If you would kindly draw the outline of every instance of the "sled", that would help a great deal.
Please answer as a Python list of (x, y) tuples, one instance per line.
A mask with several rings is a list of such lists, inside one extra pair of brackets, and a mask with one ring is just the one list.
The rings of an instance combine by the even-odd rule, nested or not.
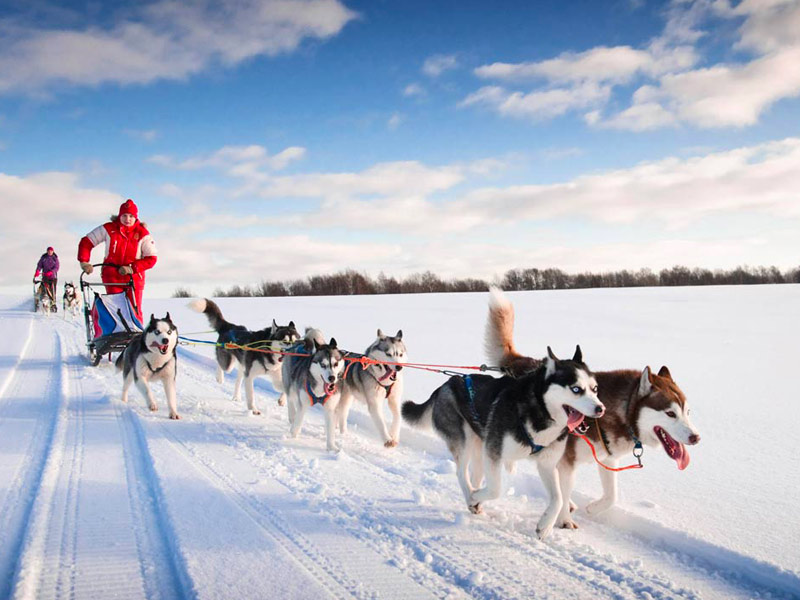
[[(83, 296), (87, 346), (91, 364), (96, 367), (104, 355), (114, 352), (122, 351), (127, 345), (143, 331), (143, 327), (136, 315), (137, 311), (136, 302), (127, 296), (127, 289), (115, 294), (99, 293), (95, 288), (105, 288), (106, 284), (102, 282), (91, 282), (84, 279), (86, 272), (80, 275), (80, 289)], [(109, 284), (115, 287), (129, 288), (133, 291), (134, 282), (131, 274), (129, 282)], [(101, 263), (91, 265), (97, 267), (109, 266), (117, 268), (119, 266), (108, 263)]]
[(43, 280), (34, 278), (33, 281), (33, 293), (34, 305), (33, 312), (39, 312), (41, 304), (41, 302), (45, 295), (49, 296), (50, 302), (50, 312), (56, 312), (57, 308), (56, 307), (55, 295), (53, 290), (50, 286), (46, 286)]

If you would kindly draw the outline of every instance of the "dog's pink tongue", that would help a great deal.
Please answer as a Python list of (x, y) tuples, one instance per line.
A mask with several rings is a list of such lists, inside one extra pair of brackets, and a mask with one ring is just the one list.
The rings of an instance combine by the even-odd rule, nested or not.
[(688, 466), (690, 461), (690, 457), (688, 452), (683, 444), (678, 443), (676, 455), (674, 458), (678, 466), (679, 470), (684, 470)]
[(570, 408), (568, 412), (568, 418), (567, 427), (569, 430), (571, 432), (579, 426), (582, 422), (584, 418), (584, 415), (578, 411), (574, 409)]

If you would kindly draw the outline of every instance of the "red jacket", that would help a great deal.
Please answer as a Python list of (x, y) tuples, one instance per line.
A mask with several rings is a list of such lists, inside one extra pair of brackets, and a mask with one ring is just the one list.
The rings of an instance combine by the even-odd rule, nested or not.
[[(133, 270), (134, 289), (137, 308), (141, 319), (141, 302), (145, 279), (145, 271), (153, 267), (158, 259), (155, 244), (149, 232), (138, 219), (132, 227), (122, 227), (119, 221), (111, 221), (94, 229), (80, 240), (77, 259), (81, 262), (90, 262), (91, 250), (102, 242), (106, 244), (105, 256), (102, 262), (109, 263), (119, 266), (131, 266)], [(101, 273), (103, 283), (124, 283), (130, 281), (129, 276), (118, 274), (118, 267), (103, 267)], [(123, 288), (106, 285), (107, 293), (119, 293)]]

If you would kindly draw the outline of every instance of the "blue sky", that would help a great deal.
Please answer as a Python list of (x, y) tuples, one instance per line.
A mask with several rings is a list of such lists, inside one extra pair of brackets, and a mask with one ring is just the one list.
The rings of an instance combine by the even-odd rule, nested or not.
[(296, 277), (346, 268), (402, 275), (428, 269), (445, 276), (493, 277), (512, 267), (555, 266), (571, 271), (687, 265), (726, 268), (741, 264), (798, 265), (800, 190), (800, 4), (797, 0), (558, 2), (352, 2), (345, 0), (273, 0), (170, 2), (0, 2), (0, 200), (5, 217), (0, 229), (14, 266), (0, 276), (0, 289), (18, 288), (47, 244), (55, 245), (71, 277), (77, 239), (129, 197), (137, 201), (162, 256), (149, 277), (154, 293), (166, 294), (180, 284), (207, 294), (216, 286)]

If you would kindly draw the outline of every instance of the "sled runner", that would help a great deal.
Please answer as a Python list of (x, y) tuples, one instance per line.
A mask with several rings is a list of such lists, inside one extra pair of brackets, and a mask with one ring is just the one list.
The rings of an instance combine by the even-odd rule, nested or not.
[[(96, 367), (103, 355), (123, 350), (131, 340), (143, 331), (143, 327), (136, 315), (137, 311), (136, 303), (127, 295), (127, 287), (132, 290), (134, 284), (132, 275), (128, 283), (112, 283), (114, 287), (126, 288), (123, 292), (111, 294), (102, 294), (92, 288), (105, 288), (106, 284), (102, 282), (89, 282), (84, 279), (86, 273), (80, 275), (80, 288), (83, 295), (87, 345), (91, 364)], [(92, 264), (93, 267), (118, 266), (107, 263)]]

